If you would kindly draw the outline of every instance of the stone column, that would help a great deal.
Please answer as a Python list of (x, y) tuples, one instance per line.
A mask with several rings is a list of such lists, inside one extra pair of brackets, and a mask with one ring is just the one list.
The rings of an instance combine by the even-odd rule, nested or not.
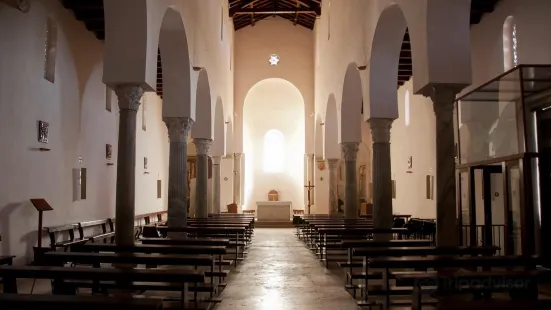
[(166, 124), (168, 131), (170, 145), (169, 162), (168, 195), (168, 227), (185, 227), (187, 224), (187, 200), (188, 196), (187, 171), (187, 145), (188, 135), (191, 129), (193, 121), (190, 117), (166, 117), (162, 119)]
[(141, 97), (143, 96), (143, 89), (137, 85), (120, 85), (115, 87), (115, 92), (118, 98), (120, 113), (117, 165), (116, 200), (116, 235), (115, 237), (117, 245), (126, 246), (134, 245), (135, 190), (136, 149), (136, 119)]
[(233, 195), (234, 199), (234, 203), (238, 205), (239, 207), (241, 204), (241, 160), (242, 154), (240, 153), (235, 153), (234, 156), (234, 174), (233, 187), (234, 191)]
[(338, 183), (337, 177), (338, 159), (328, 159), (329, 179), (329, 214), (334, 215), (338, 214), (338, 196), (337, 189)]
[(195, 138), (194, 143), (196, 147), (197, 153), (197, 159), (196, 163), (197, 167), (196, 188), (196, 211), (195, 213), (197, 218), (208, 218), (208, 158), (210, 154), (210, 148), (212, 144), (212, 140), (203, 138)]
[[(372, 169), (373, 177), (373, 209), (374, 227), (388, 229), (393, 227), (392, 192), (391, 167), (390, 140), (390, 132), (393, 119), (381, 119), (373, 118), (368, 121), (372, 132), (373, 152)], [(391, 234), (378, 234), (374, 237), (379, 240), (386, 240), (391, 238)]]
[(213, 158), (212, 156), (213, 166), (213, 213), (216, 214), (220, 214), (221, 210), (221, 169), (220, 165), (221, 161), (221, 156), (214, 156)]
[(344, 157), (345, 163), (345, 172), (346, 176), (345, 183), (345, 203), (344, 208), (345, 218), (350, 219), (358, 218), (359, 214), (358, 209), (357, 184), (356, 171), (356, 159), (359, 146), (359, 142), (342, 142), (341, 146)]
[(455, 97), (457, 92), (454, 88), (443, 85), (438, 85), (433, 87), (430, 96), (432, 100), (436, 119), (436, 196), (437, 246), (450, 246), (454, 247), (458, 245), (458, 236), (456, 206), (456, 195), (455, 160), (454, 156), (455, 150), (454, 131), (453, 114)]

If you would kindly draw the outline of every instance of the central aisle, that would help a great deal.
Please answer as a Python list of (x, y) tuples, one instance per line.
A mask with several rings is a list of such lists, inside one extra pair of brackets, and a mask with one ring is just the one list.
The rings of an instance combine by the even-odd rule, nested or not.
[(229, 279), (227, 287), (220, 297), (224, 300), (215, 310), (238, 310), (242, 309), (253, 310), (333, 310), (337, 309), (341, 310), (358, 309), (353, 299), (344, 289), (342, 280), (334, 276), (321, 265), (314, 256), (294, 234), (294, 229), (271, 229), (255, 228), (253, 242), (244, 261)]

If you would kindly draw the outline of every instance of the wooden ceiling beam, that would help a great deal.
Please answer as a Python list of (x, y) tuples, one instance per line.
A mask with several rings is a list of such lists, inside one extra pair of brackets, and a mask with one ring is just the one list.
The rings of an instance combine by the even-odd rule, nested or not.
[(254, 8), (250, 9), (242, 9), (238, 10), (234, 13), (232, 17), (236, 15), (247, 15), (251, 14), (268, 15), (294, 14), (312, 14), (321, 15), (321, 11), (320, 13), (319, 10), (313, 10), (309, 8), (289, 9), (284, 10), (280, 9), (281, 10), (275, 10), (267, 8)]

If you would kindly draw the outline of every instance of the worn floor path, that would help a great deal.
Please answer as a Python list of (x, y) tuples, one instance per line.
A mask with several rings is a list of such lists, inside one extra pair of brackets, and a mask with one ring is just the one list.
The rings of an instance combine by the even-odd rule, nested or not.
[(238, 310), (242, 309), (253, 310), (347, 310), (358, 309), (353, 299), (343, 288), (343, 280), (333, 275), (322, 266), (315, 257), (294, 234), (294, 229), (277, 229), (257, 228), (246, 258), (228, 280), (228, 285), (221, 295), (223, 301), (215, 310)]

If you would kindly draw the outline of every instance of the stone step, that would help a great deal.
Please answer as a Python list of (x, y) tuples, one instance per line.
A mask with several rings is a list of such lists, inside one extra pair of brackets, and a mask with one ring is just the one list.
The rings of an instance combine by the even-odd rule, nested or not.
[(293, 224), (292, 221), (272, 221), (262, 220), (264, 221), (259, 221), (255, 222), (255, 228), (293, 228)]

